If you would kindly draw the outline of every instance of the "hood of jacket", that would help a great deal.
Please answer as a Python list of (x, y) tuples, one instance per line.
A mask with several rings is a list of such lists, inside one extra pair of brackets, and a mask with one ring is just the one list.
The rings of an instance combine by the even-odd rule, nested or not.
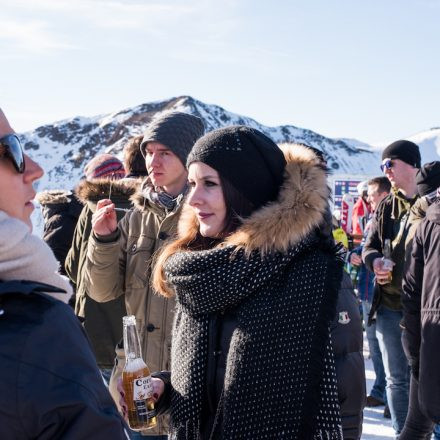
[(434, 222), (432, 223), (440, 224), (440, 199), (437, 199), (428, 209), (426, 215), (429, 221)]
[[(241, 226), (222, 243), (227, 246), (231, 245), (243, 250), (248, 254), (257, 250), (263, 255), (275, 251), (284, 252), (297, 244), (315, 229), (321, 225), (325, 216), (330, 195), (330, 189), (327, 184), (327, 171), (318, 157), (312, 150), (304, 146), (296, 144), (286, 144), (281, 147), (285, 156), (286, 164), (284, 175), (284, 181), (276, 201), (271, 202), (252, 213), (248, 218), (244, 219)], [(198, 230), (199, 224), (197, 217), (189, 206), (185, 205), (178, 227), (179, 237), (189, 228)]]
[(36, 194), (36, 199), (41, 205), (60, 204), (66, 204), (70, 202), (70, 198), (72, 194), (70, 191), (63, 190), (59, 189), (55, 189), (53, 190), (49, 190), (40, 192)]
[(84, 204), (88, 202), (96, 202), (102, 199), (108, 199), (110, 195), (112, 199), (129, 199), (136, 191), (141, 182), (141, 179), (124, 178), (119, 180), (97, 179), (91, 181), (83, 180), (76, 186), (75, 193), (76, 197)]
[(53, 217), (59, 215), (71, 215), (76, 218), (80, 215), (83, 205), (74, 195), (72, 192), (63, 190), (49, 190), (37, 193), (36, 199), (41, 205), (43, 216), (46, 222)]
[(425, 217), (428, 207), (429, 207), (429, 203), (426, 197), (425, 196), (423, 197), (419, 197), (412, 206), (410, 210), (411, 220), (412, 221), (420, 221)]

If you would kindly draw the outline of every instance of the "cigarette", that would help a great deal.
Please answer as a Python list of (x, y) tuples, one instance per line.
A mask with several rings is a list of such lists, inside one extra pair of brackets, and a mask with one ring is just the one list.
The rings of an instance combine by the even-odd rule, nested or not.
[(115, 211), (126, 212), (130, 211), (130, 209), (123, 208), (119, 208), (115, 207), (114, 209)]

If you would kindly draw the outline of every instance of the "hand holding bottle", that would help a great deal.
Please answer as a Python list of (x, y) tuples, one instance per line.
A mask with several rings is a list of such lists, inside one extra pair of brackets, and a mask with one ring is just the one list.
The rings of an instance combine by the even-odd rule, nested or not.
[[(128, 408), (127, 403), (125, 399), (125, 394), (123, 384), (122, 377), (118, 379), (117, 388), (120, 395), (119, 404), (122, 410), (124, 419), (128, 422)], [(152, 378), (152, 383), (153, 391), (152, 398), (155, 404), (159, 400), (162, 395), (164, 391), (164, 387), (165, 387), (164, 383), (161, 379), (157, 378)]]

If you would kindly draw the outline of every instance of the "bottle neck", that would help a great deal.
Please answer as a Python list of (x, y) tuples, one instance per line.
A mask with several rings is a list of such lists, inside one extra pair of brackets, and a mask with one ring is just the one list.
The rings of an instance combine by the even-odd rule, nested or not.
[(132, 360), (142, 358), (139, 336), (135, 324), (124, 325), (124, 335), (123, 333), (124, 341), (124, 346), (127, 363)]

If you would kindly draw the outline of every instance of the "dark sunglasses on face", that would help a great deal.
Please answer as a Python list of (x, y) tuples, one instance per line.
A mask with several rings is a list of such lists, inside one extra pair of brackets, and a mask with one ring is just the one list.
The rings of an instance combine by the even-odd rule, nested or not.
[(11, 159), (14, 166), (18, 173), (24, 173), (25, 169), (25, 162), (22, 145), (18, 137), (14, 134), (10, 134), (0, 138), (0, 147), (3, 147), (4, 151), (4, 155)]
[(385, 162), (380, 165), (381, 171), (384, 172), (385, 172), (385, 169), (389, 170), (390, 169), (393, 167), (393, 163), (392, 160), (386, 160)]

